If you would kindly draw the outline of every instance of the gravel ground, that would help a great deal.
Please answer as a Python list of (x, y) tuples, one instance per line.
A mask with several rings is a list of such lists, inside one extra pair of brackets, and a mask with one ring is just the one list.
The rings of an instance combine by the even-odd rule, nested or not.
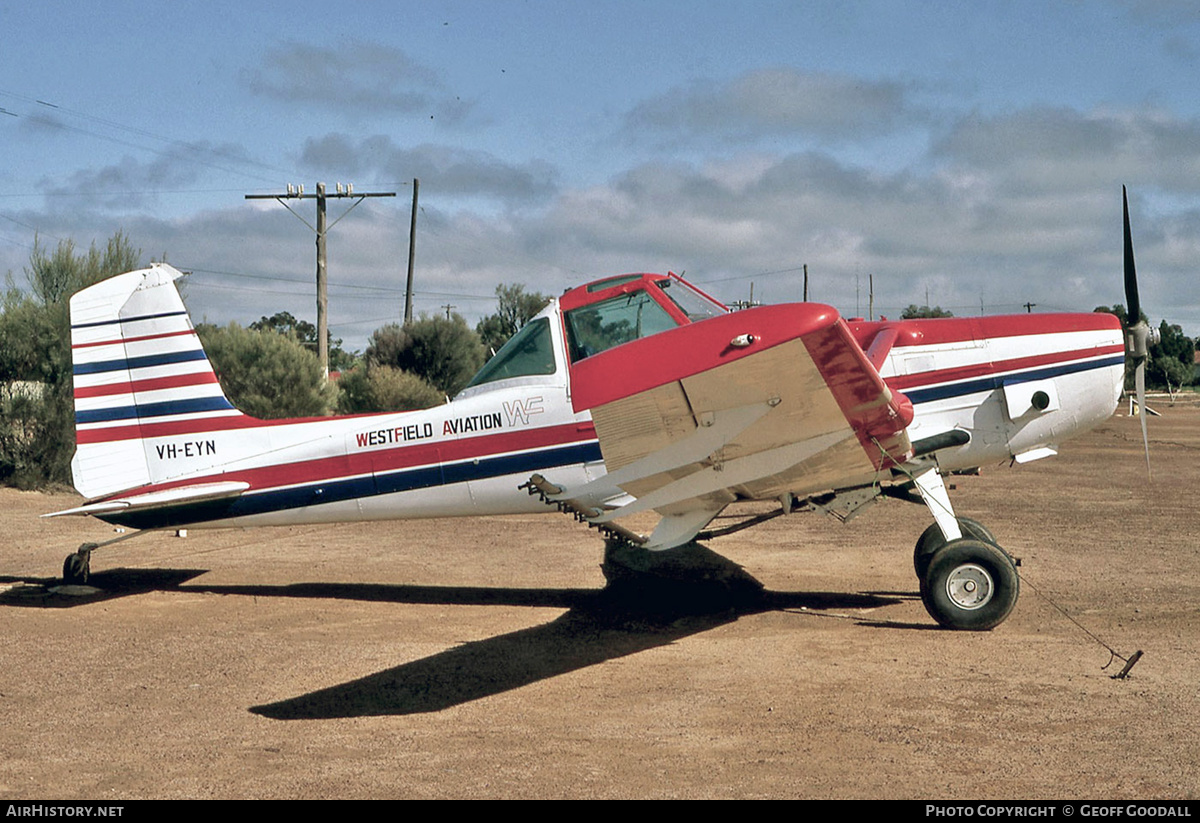
[[(1200, 472), (1200, 410), (1180, 407), (1152, 421), (1153, 481), (1148, 480), (1136, 420), (1118, 417), (1048, 461), (956, 479), (958, 511), (986, 523), (1022, 565), (1022, 597), (1009, 621), (989, 633), (938, 630), (921, 606), (911, 564), (912, 545), (930, 519), (921, 507), (885, 500), (846, 526), (816, 514), (781, 518), (672, 561), (671, 573), (606, 588), (596, 534), (559, 515), (159, 534), (115, 544), (93, 556), (95, 591), (73, 594), (50, 590), (63, 557), (81, 542), (111, 537), (111, 527), (86, 519), (39, 520), (38, 514), (74, 505), (75, 497), (0, 489), (2, 665), (0, 669), (0, 797), (18, 799), (249, 798), (685, 798), (1195, 799), (1200, 793), (1199, 549), (1194, 501)], [(1117, 654), (1146, 653), (1125, 681), (1111, 678), (1124, 664)]]

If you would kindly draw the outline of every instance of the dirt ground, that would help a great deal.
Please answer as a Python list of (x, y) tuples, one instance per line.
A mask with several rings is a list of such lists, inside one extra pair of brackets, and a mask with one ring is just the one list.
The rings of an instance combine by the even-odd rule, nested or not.
[[(1200, 553), (1195, 499), (1200, 478), (1200, 409), (1177, 408), (1152, 421), (1153, 482), (1148, 481), (1136, 419), (1118, 417), (1049, 460), (956, 479), (958, 511), (984, 522), (1022, 563), (1022, 597), (1009, 621), (989, 633), (938, 630), (919, 602), (911, 548), (930, 518), (922, 507), (886, 500), (845, 526), (819, 515), (797, 515), (711, 542), (694, 579), (606, 590), (596, 534), (561, 515), (147, 535), (103, 549), (93, 557), (95, 595), (69, 596), (48, 589), (65, 555), (83, 541), (109, 538), (113, 530), (95, 520), (36, 516), (74, 504), (74, 497), (0, 490), (0, 626), (0, 795), (8, 799), (257, 798), (699, 798), (1194, 799), (1200, 796)], [(1125, 681), (1111, 678), (1124, 664), (1107, 649), (1146, 653)], [(742, 568), (712, 582), (723, 558)]]

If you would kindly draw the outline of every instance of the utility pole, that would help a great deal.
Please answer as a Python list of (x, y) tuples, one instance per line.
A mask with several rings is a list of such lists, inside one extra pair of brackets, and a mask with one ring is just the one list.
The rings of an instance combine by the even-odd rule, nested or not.
[[(316, 194), (305, 194), (303, 185), (288, 184), (286, 194), (247, 194), (244, 199), (274, 199), (290, 211), (316, 234), (317, 262), (316, 278), (317, 294), (317, 320), (318, 354), (324, 378), (328, 378), (327, 267), (326, 238), (328, 230), (367, 197), (394, 197), (396, 192), (380, 192), (354, 193), (352, 184), (336, 183), (336, 193), (331, 195), (326, 193), (326, 184), (318, 181)], [(314, 227), (285, 201), (291, 199), (317, 199), (316, 227)], [(328, 197), (341, 198), (353, 198), (354, 202), (331, 225), (327, 225), (326, 206)], [(410, 258), (410, 280), (411, 276), (411, 262)]]
[(1033, 307), (1039, 304), (1028, 302), (1023, 304), (1027, 309), (1027, 313), (1031, 313)]
[(873, 273), (869, 273), (869, 310), (868, 314), (869, 320), (874, 321), (873, 308), (874, 295), (873, 290)]
[(808, 302), (809, 289), (808, 270), (806, 262), (803, 266), (803, 302)]
[(414, 263), (415, 255), (415, 237), (418, 202), (419, 179), (413, 178), (413, 185), (412, 210), (410, 225), (410, 244), (408, 260), (406, 293), (405, 300), (404, 322), (405, 326), (412, 322), (413, 300)]

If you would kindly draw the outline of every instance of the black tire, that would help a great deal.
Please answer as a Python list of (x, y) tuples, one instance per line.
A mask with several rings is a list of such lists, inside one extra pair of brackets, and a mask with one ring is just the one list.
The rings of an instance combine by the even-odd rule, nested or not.
[(922, 600), (929, 614), (943, 627), (958, 630), (987, 631), (1002, 623), (1014, 609), (1019, 593), (1019, 577), (1011, 559), (1003, 550), (993, 544), (971, 538), (963, 538), (950, 542), (933, 552), (921, 589)]
[[(940, 528), (936, 522), (923, 532), (916, 544), (914, 551), (914, 567), (918, 580), (923, 580), (929, 565), (929, 561), (934, 552), (943, 546), (946, 542)], [(968, 537), (997, 546), (997, 540), (987, 527), (975, 520), (960, 516), (957, 520), (964, 537)]]
[(64, 585), (83, 585), (87, 583), (90, 572), (90, 555), (81, 553), (72, 553), (65, 558), (62, 571)]

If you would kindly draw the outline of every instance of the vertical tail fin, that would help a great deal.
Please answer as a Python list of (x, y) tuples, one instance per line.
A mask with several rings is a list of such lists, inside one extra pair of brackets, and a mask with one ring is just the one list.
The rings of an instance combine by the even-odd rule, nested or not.
[(91, 499), (158, 481), (147, 438), (189, 433), (208, 418), (242, 416), (225, 397), (174, 284), (183, 273), (166, 264), (154, 264), (147, 268), (119, 275), (76, 293), (70, 303), (77, 450), (72, 463), (74, 485), (81, 494)]

